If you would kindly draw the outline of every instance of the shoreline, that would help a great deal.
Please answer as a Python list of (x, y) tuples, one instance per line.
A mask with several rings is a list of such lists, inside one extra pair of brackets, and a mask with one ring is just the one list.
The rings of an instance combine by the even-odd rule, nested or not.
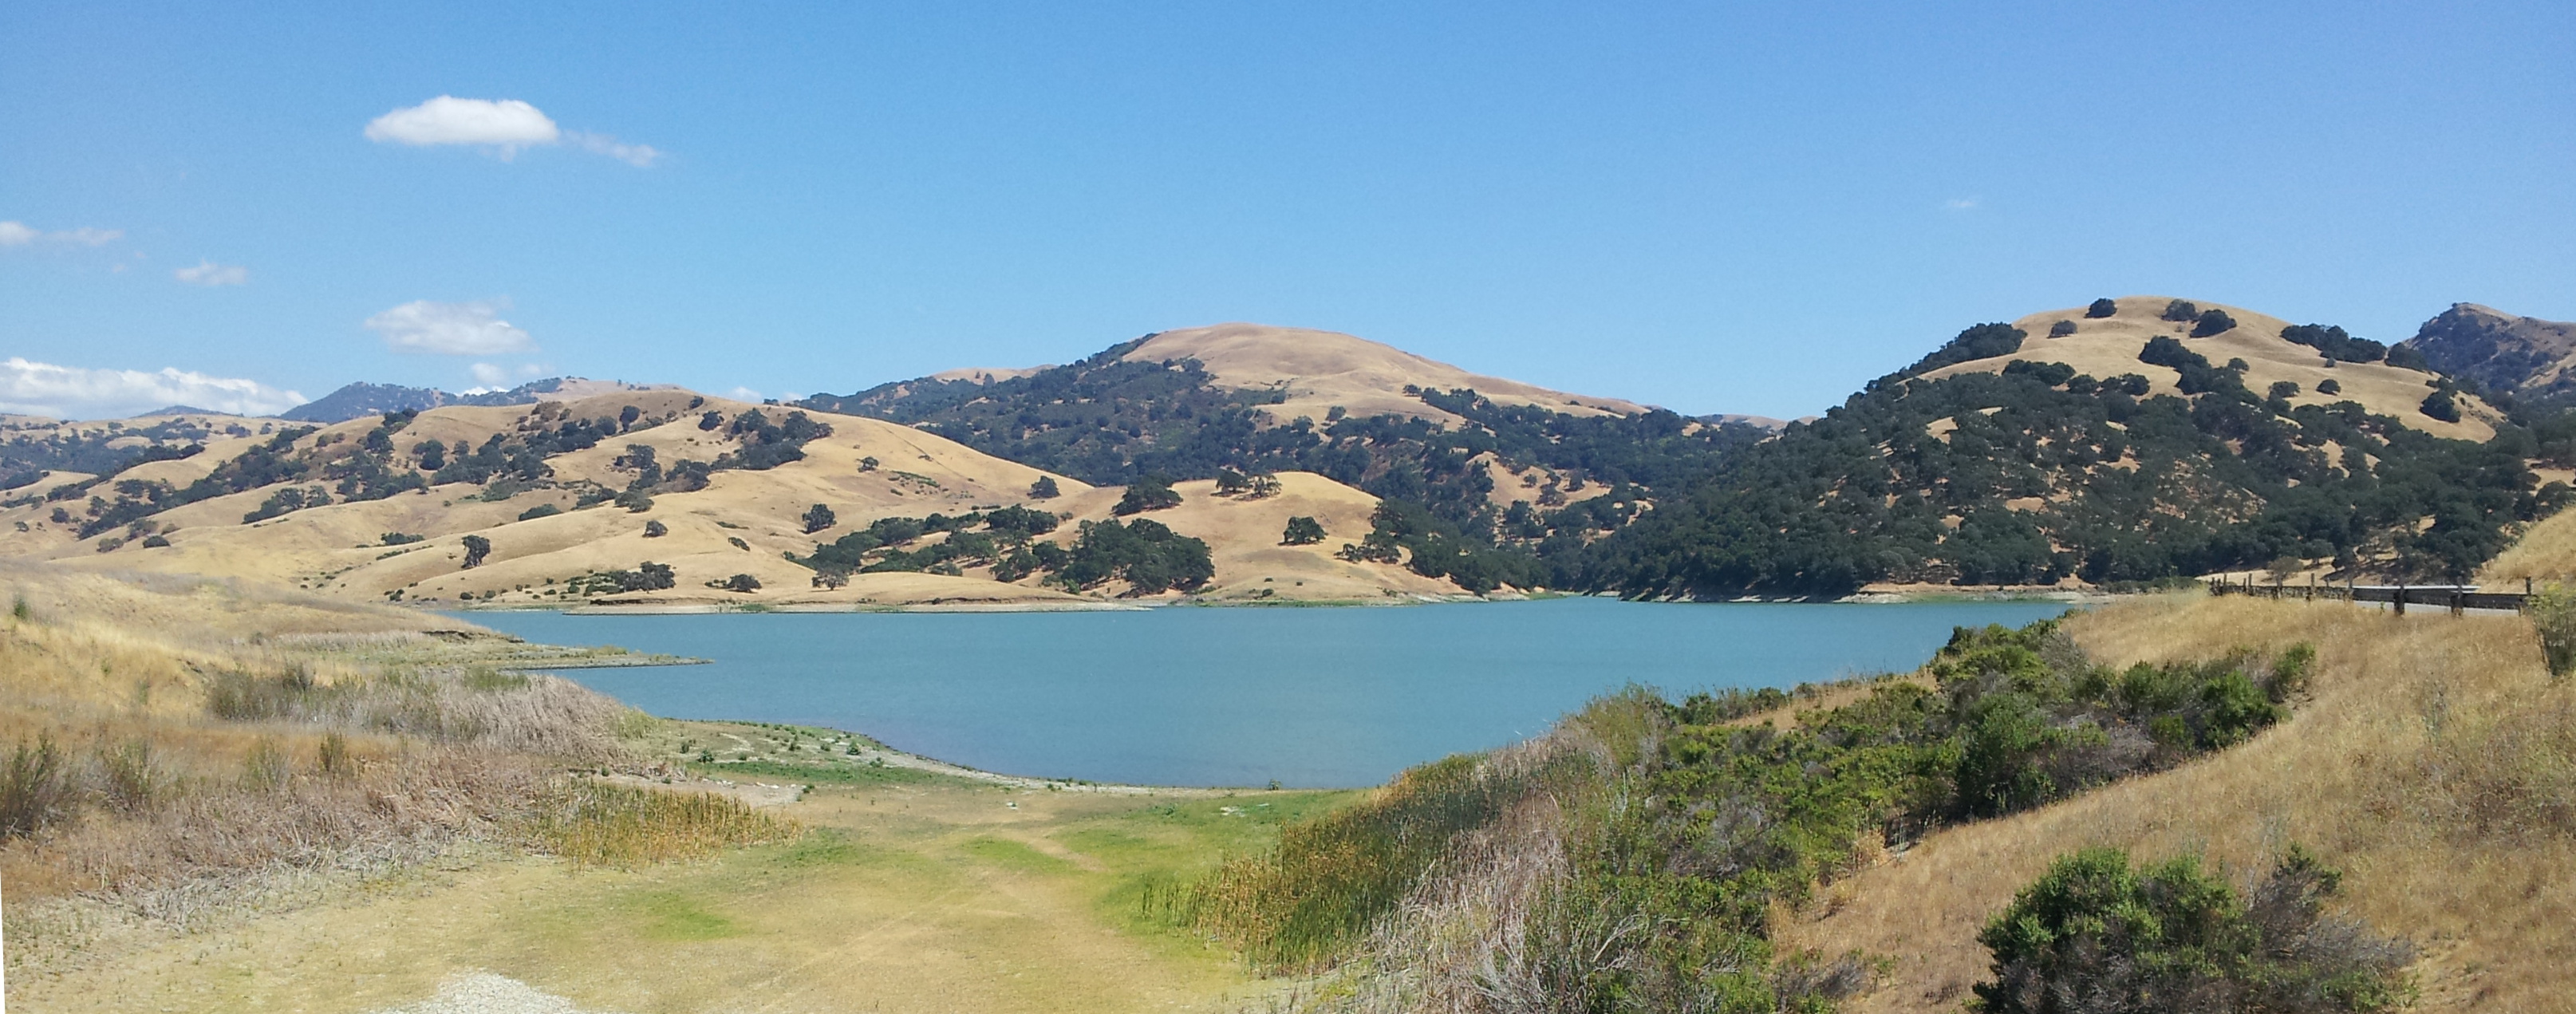
[(990, 602), (857, 603), (802, 603), (608, 602), (558, 606), (443, 604), (425, 608), (438, 613), (543, 612), (587, 616), (960, 613), (965, 614), (1140, 612), (1177, 608), (1248, 609), (1376, 608), (1463, 604), (1514, 603), (1581, 598), (1601, 598), (1645, 604), (1706, 605), (1804, 604), (1890, 605), (1967, 602), (2058, 602), (2073, 605), (2102, 605), (2131, 596), (2094, 590), (2009, 587), (1991, 590), (1947, 589), (1865, 590), (1839, 596), (1746, 595), (1728, 598), (1665, 597), (1628, 599), (1609, 593), (1539, 592), (1488, 596), (1407, 594), (1371, 599), (1192, 599)]

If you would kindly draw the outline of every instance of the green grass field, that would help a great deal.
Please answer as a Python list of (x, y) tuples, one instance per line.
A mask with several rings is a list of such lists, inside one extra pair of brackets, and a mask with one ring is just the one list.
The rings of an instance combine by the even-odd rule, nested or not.
[[(375, 883), (338, 901), (160, 944), (47, 982), (13, 986), (13, 998), (33, 1010), (379, 1011), (421, 1001), (458, 974), (484, 970), (515, 978), (592, 1010), (655, 1014), (721, 1009), (823, 1011), (1113, 1011), (1216, 1008), (1265, 990), (1231, 954), (1192, 935), (1152, 901), (1158, 889), (1195, 880), (1223, 859), (1268, 847), (1281, 822), (1348, 803), (1357, 792), (1123, 793), (1003, 787), (927, 772), (854, 763), (835, 752), (835, 777), (803, 777), (816, 787), (797, 802), (767, 810), (811, 829), (795, 841), (733, 850), (705, 860), (640, 867), (575, 869), (559, 860), (498, 857), (449, 871), (423, 870)], [(778, 732), (764, 747), (819, 730), (671, 722), (669, 736)], [(814, 776), (820, 751), (769, 763)], [(750, 776), (748, 762), (712, 766)]]

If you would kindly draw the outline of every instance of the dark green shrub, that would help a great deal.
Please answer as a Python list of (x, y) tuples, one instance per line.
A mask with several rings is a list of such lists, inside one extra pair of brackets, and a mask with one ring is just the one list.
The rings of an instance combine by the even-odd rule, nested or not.
[(667, 526), (658, 519), (647, 520), (641, 535), (646, 538), (656, 538), (665, 536), (668, 531)]
[(2111, 298), (2097, 298), (2087, 307), (2086, 318), (2107, 318), (2115, 315), (2117, 311), (2117, 304)]
[(478, 535), (466, 535), (460, 540), (465, 552), (462, 564), (462, 569), (471, 569), (484, 562), (492, 548), (490, 541), (486, 538)]
[(2268, 388), (2267, 397), (2273, 400), (2285, 400), (2298, 396), (2301, 392), (2301, 387), (2297, 382), (2284, 380), (2272, 383)]
[(2340, 394), (2342, 388), (2338, 380), (2328, 378), (2319, 381), (2316, 386), (2317, 392), (2324, 395), (2335, 395)]
[(1058, 485), (1052, 476), (1042, 476), (1030, 485), (1029, 496), (1033, 499), (1050, 499), (1058, 497), (1060, 493)]
[(2380, 360), (2386, 356), (2387, 347), (2378, 342), (2351, 336), (2342, 327), (2308, 324), (2285, 327), (2280, 336), (2286, 340), (2314, 348), (2329, 361), (2372, 362)]
[(2056, 338), (2072, 335), (2077, 332), (2077, 324), (2072, 320), (2061, 319), (2052, 324), (2049, 333), (2049, 337)]
[(1171, 486), (1167, 478), (1157, 475), (1149, 475), (1140, 478), (1128, 486), (1121, 498), (1112, 509), (1113, 515), (1123, 517), (1145, 512), (1172, 508), (1180, 505), (1182, 498)]
[(1977, 939), (1991, 951), (1992, 981), (1975, 985), (1979, 1009), (1990, 1014), (2080, 1014), (2084, 1012), (2175, 1012), (2179, 1014), (2354, 1012), (2390, 1010), (2410, 1003), (2414, 993), (2402, 970), (2412, 959), (2411, 948), (2324, 913), (2324, 901), (2339, 891), (2341, 875), (2294, 845), (2246, 903), (2228, 884), (2189, 855), (2137, 869), (2119, 849), (2093, 848), (2063, 857), (1987, 924)]
[(2214, 336), (2236, 328), (2236, 321), (2222, 310), (2213, 308), (2202, 312), (2196, 316), (2194, 326), (2190, 332), (2191, 337), (2198, 338)]
[(2461, 416), (2452, 392), (2444, 389), (2435, 391), (2424, 399), (2420, 406), (2422, 413), (2434, 419), (2446, 422), (2458, 422)]
[(802, 518), (805, 534), (812, 534), (834, 527), (837, 523), (836, 515), (828, 505), (817, 503), (812, 505)]
[(550, 503), (536, 505), (518, 515), (517, 520), (525, 521), (558, 515), (564, 513), (560, 506)]
[(1308, 545), (1321, 542), (1327, 535), (1326, 531), (1316, 519), (1310, 516), (1292, 516), (1286, 524), (1280, 545)]
[(2176, 299), (2169, 302), (2161, 315), (2162, 320), (2173, 322), (2184, 322), (2196, 320), (2200, 313), (2199, 307), (2188, 301)]

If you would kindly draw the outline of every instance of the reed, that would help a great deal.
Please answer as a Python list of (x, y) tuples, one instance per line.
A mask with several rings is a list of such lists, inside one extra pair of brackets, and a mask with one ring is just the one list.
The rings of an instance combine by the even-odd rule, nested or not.
[(804, 832), (798, 823), (763, 813), (729, 796), (706, 792), (647, 789), (583, 781), (554, 791), (527, 821), (524, 834), (533, 846), (576, 865), (627, 868), (705, 857), (725, 848), (774, 843), (794, 839)]

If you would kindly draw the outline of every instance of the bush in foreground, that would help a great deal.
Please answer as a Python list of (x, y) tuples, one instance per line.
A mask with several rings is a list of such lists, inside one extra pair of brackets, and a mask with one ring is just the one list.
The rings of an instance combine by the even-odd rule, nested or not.
[(1978, 935), (1993, 957), (1993, 981), (1976, 985), (1977, 1009), (1994, 1014), (2078, 1014), (2082, 1012), (2379, 1012), (2403, 1006), (2413, 997), (2402, 968), (2413, 959), (2409, 945), (2373, 935), (2357, 923), (2326, 915), (2323, 904), (2339, 890), (2340, 873), (2294, 845), (2247, 900), (2189, 855), (2137, 869), (2121, 849), (2093, 848), (2062, 857)]

